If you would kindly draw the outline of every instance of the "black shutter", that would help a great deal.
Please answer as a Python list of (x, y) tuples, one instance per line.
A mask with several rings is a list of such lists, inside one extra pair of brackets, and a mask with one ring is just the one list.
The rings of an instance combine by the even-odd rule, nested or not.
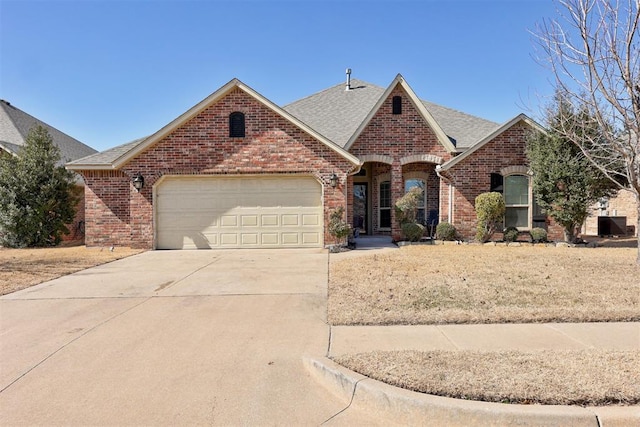
[(491, 173), (490, 193), (491, 192), (497, 192), (502, 194), (503, 192), (503, 176), (500, 174), (495, 173)]

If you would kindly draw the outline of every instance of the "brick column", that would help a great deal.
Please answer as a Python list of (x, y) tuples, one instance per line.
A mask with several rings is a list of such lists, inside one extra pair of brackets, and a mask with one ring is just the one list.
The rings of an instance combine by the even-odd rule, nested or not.
[(396, 221), (395, 204), (399, 198), (401, 198), (404, 194), (404, 186), (402, 172), (402, 166), (400, 163), (398, 158), (394, 158), (390, 173), (391, 177), (391, 232), (393, 240), (398, 241), (401, 239), (401, 230)]

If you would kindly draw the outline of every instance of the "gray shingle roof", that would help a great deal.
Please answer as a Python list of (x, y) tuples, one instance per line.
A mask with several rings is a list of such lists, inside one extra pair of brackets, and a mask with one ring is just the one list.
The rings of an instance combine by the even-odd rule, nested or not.
[(442, 128), (447, 135), (455, 141), (456, 148), (463, 150), (469, 148), (488, 134), (501, 126), (497, 123), (468, 114), (446, 107), (422, 100), (423, 104)]
[(287, 105), (283, 109), (311, 127), (341, 147), (345, 147), (349, 139), (368, 114), (385, 90), (384, 88), (355, 79), (351, 79), (351, 85), (352, 89), (346, 92), (344, 83), (332, 87)]
[[(344, 82), (284, 106), (284, 110), (339, 146), (344, 148), (350, 138), (356, 131), (384, 92), (385, 88), (356, 79), (351, 79), (351, 90), (346, 92)], [(421, 101), (446, 134), (456, 143), (456, 148), (463, 151), (468, 148), (499, 127), (499, 124), (449, 108), (425, 101)], [(104, 166), (112, 164), (118, 159), (145, 141), (149, 137), (144, 137), (75, 161), (71, 164), (86, 166)]]
[[(384, 92), (384, 88), (356, 79), (351, 79), (352, 90), (346, 92), (344, 83), (332, 87), (320, 92), (287, 105), (282, 108), (307, 124), (323, 135), (342, 147), (344, 147), (350, 138)], [(421, 102), (432, 115), (446, 134), (454, 140), (458, 149), (466, 149), (497, 128), (500, 124), (426, 101)]]
[(40, 125), (47, 129), (53, 140), (54, 144), (59, 146), (62, 160), (61, 164), (87, 156), (97, 152), (96, 150), (79, 141), (19, 109), (4, 100), (0, 100), (0, 145), (10, 152), (19, 155), (20, 148), (24, 145), (30, 129), (36, 125)]
[(129, 151), (137, 146), (149, 137), (146, 136), (112, 148), (83, 158), (78, 159), (70, 164), (95, 165), (108, 165), (114, 162)]

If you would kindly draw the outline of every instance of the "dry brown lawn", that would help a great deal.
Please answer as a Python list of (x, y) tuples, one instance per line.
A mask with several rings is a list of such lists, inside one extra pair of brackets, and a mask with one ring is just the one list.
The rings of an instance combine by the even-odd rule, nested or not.
[[(640, 268), (635, 265), (637, 250), (633, 247), (579, 248), (560, 248), (540, 246), (498, 247), (464, 245), (407, 246), (397, 251), (342, 259), (333, 257), (330, 267), (328, 318), (333, 325), (440, 324), (453, 323), (631, 321), (640, 321)], [(469, 351), (383, 352), (343, 355), (336, 362), (367, 376), (398, 386), (426, 393), (458, 398), (498, 402), (583, 405), (589, 406), (615, 404), (640, 404), (640, 382), (638, 378), (640, 351), (589, 351), (487, 352)]]
[(332, 261), (330, 268), (328, 320), (333, 325), (433, 324), (464, 323), (633, 321), (640, 320), (640, 268), (635, 265), (636, 248), (561, 248), (541, 246), (497, 247), (466, 245), (406, 246), (397, 251)]
[(396, 352), (379, 352), (344, 356), (336, 358), (336, 362), (364, 375), (399, 387), (430, 394), (464, 399), (506, 403), (564, 405), (601, 406), (614, 404), (633, 405), (640, 403), (640, 382), (637, 377), (640, 364), (640, 351), (614, 351), (584, 350), (580, 351), (550, 351), (528, 352), (507, 351), (497, 352), (464, 351)]
[(83, 246), (66, 246), (68, 247), (16, 249), (0, 248), (0, 296), (13, 292), (65, 275), (142, 252), (142, 250), (122, 247), (115, 247), (113, 251), (108, 248), (87, 248)]

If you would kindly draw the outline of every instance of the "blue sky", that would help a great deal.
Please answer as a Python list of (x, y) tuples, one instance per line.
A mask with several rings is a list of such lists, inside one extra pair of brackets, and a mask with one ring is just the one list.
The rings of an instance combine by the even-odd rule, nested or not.
[(386, 87), (400, 72), (420, 98), (503, 123), (522, 111), (534, 117), (550, 92), (549, 72), (532, 60), (534, 49), (530, 32), (541, 19), (555, 16), (555, 5), (552, 0), (342, 1), (196, 1), (110, 0), (58, 1), (0, 0), (0, 97), (100, 151), (155, 132), (234, 77), (281, 106), (344, 81), (347, 66), (353, 69), (352, 77)]

